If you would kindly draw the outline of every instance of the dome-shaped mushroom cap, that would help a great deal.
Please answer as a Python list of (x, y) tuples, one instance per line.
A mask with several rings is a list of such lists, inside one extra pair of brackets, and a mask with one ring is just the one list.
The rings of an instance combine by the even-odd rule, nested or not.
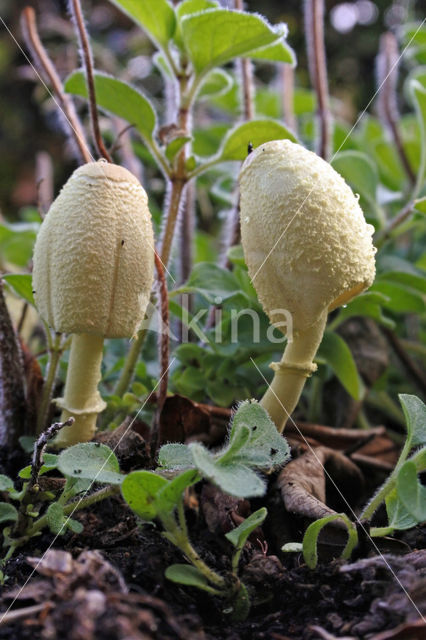
[(153, 252), (154, 242), (152, 226), (146, 193), (134, 175), (120, 166), (99, 161), (80, 166), (71, 176), (50, 208), (37, 237), (34, 253), (33, 286), (36, 303), (42, 317), (57, 331), (67, 333), (90, 333), (110, 337), (130, 337), (135, 334), (144, 317), (153, 281), (154, 256)]
[(283, 314), (277, 310), (285, 310), (292, 313), (293, 331), (302, 331), (310, 327), (325, 309), (331, 310), (345, 303), (371, 285), (375, 275), (375, 249), (372, 243), (373, 226), (367, 224), (357, 199), (342, 177), (326, 162), (312, 152), (288, 140), (280, 140), (263, 144), (248, 156), (240, 172), (241, 214), (242, 243), (249, 273), (261, 302), (272, 323), (283, 323)]

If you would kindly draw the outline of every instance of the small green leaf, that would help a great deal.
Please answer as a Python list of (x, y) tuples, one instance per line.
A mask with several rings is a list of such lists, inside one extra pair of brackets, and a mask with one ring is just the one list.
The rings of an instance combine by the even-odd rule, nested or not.
[(303, 544), (301, 543), (292, 542), (284, 544), (281, 548), (281, 551), (287, 553), (299, 553), (303, 552)]
[(390, 282), (384, 279), (377, 278), (375, 282), (370, 288), (370, 292), (377, 292), (381, 293), (389, 299), (383, 302), (383, 307), (392, 311), (402, 313), (410, 313), (423, 312), (425, 308), (425, 303), (423, 297), (416, 291), (396, 282)]
[(317, 354), (317, 359), (325, 361), (330, 366), (341, 383), (354, 399), (360, 400), (363, 393), (363, 385), (357, 370), (356, 365), (351, 352), (348, 346), (341, 336), (331, 331), (326, 331)]
[(406, 530), (413, 527), (417, 524), (417, 520), (408, 512), (403, 503), (398, 496), (396, 488), (386, 497), (385, 502), (389, 525), (390, 528), (394, 530)]
[(0, 491), (9, 491), (9, 489), (14, 489), (14, 484), (12, 480), (7, 476), (3, 474), (0, 474)]
[(230, 271), (212, 263), (201, 262), (195, 265), (188, 280), (183, 286), (178, 289), (171, 292), (172, 296), (183, 293), (198, 292), (211, 304), (216, 304), (232, 297), (240, 293), (240, 286), (234, 275)]
[(285, 42), (282, 41), (253, 50), (241, 56), (265, 61), (285, 63), (295, 66), (296, 62), (296, 57), (292, 48)]
[(33, 295), (32, 282), (32, 278), (31, 274), (6, 274), (1, 276), (3, 280), (4, 280), (14, 293), (27, 302), (35, 307), (35, 303)]
[(177, 154), (185, 145), (185, 144), (191, 140), (191, 137), (187, 136), (182, 136), (174, 139), (168, 144), (165, 150), (165, 154), (170, 163), (172, 162)]
[(195, 469), (190, 469), (183, 472), (167, 483), (163, 488), (159, 490), (156, 499), (157, 508), (159, 513), (168, 513), (174, 510), (182, 496), (185, 489), (199, 481), (200, 477), (198, 471)]
[(354, 525), (344, 513), (326, 516), (310, 524), (305, 533), (303, 540), (303, 553), (304, 559), (309, 568), (315, 569), (318, 563), (318, 554), (317, 550), (318, 538), (321, 531), (327, 524), (338, 519), (343, 520), (348, 530), (348, 538), (346, 546), (342, 552), (341, 557), (346, 560), (350, 558), (352, 552), (358, 542), (358, 536), (357, 531)]
[(159, 475), (150, 471), (133, 471), (126, 476), (121, 486), (121, 491), (124, 499), (133, 511), (142, 519), (148, 521), (155, 519), (158, 515), (157, 502), (157, 496), (160, 490), (165, 487), (168, 483), (166, 479)]
[(415, 201), (415, 209), (421, 212), (426, 214), (426, 196)]
[(376, 320), (381, 324), (391, 329), (395, 327), (394, 321), (383, 315), (382, 309), (383, 303), (389, 301), (389, 298), (382, 293), (367, 291), (348, 303), (346, 307), (340, 309), (338, 318), (340, 323), (349, 318), (358, 315), (371, 317)]
[(165, 574), (166, 578), (173, 582), (193, 587), (212, 593), (216, 592), (210, 585), (205, 576), (194, 566), (183, 564), (173, 564), (166, 569)]
[(226, 136), (221, 149), (218, 155), (218, 161), (229, 161), (244, 160), (247, 156), (249, 142), (255, 148), (269, 141), (281, 139), (288, 139), (296, 143), (296, 138), (292, 132), (280, 123), (273, 120), (251, 120), (251, 121), (238, 125), (229, 131)]
[(208, 74), (206, 76), (198, 93), (198, 98), (209, 98), (213, 96), (219, 96), (224, 94), (232, 88), (233, 84), (233, 78), (228, 73), (221, 69), (214, 69)]
[(224, 536), (238, 549), (243, 548), (250, 534), (263, 523), (267, 515), (267, 509), (263, 507), (252, 514), (247, 518), (237, 527)]
[(191, 452), (188, 446), (184, 444), (175, 443), (172, 443), (161, 446), (158, 457), (158, 462), (160, 466), (169, 469), (183, 469), (194, 466), (194, 463)]
[(82, 533), (84, 529), (83, 525), (77, 520), (70, 518), (69, 517), (66, 521), (66, 525), (73, 533), (78, 534)]
[(138, 24), (144, 30), (154, 43), (162, 47), (165, 47), (174, 34), (176, 21), (174, 10), (167, 0), (109, 0), (114, 4)]
[(120, 484), (125, 476), (119, 473), (119, 464), (115, 455), (111, 449), (105, 445), (98, 443), (81, 443), (70, 447), (61, 452), (58, 458), (58, 462), (57, 467), (65, 476), (80, 479), (87, 479), (95, 482), (113, 484)]
[(419, 481), (417, 473), (416, 465), (413, 461), (409, 460), (404, 463), (399, 472), (397, 478), (397, 493), (407, 511), (416, 519), (417, 523), (422, 523), (426, 521), (426, 487), (422, 485)]
[(47, 518), (47, 522), (50, 530), (54, 535), (64, 534), (66, 529), (65, 524), (65, 517), (63, 507), (57, 502), (53, 502), (55, 503), (50, 504), (47, 510), (46, 514)]
[[(106, 111), (122, 118), (136, 127), (142, 138), (149, 142), (151, 141), (156, 124), (156, 117), (154, 109), (149, 101), (140, 91), (128, 84), (104, 73), (96, 71), (94, 75), (97, 105)], [(80, 71), (75, 71), (65, 81), (65, 90), (69, 93), (87, 98), (87, 88), (84, 74)]]
[(343, 176), (355, 191), (362, 195), (370, 202), (376, 203), (376, 192), (378, 184), (378, 174), (376, 165), (367, 154), (357, 151), (347, 150), (338, 153), (333, 159), (331, 163), (334, 169)]
[(196, 71), (199, 73), (223, 64), (227, 61), (278, 41), (286, 35), (286, 29), (281, 25), (272, 27), (258, 15), (218, 8), (182, 17), (181, 24), (183, 42)]
[(224, 492), (237, 497), (252, 497), (264, 495), (266, 488), (266, 483), (256, 473), (246, 466), (239, 464), (230, 464), (222, 465), (218, 464), (212, 455), (201, 445), (197, 443), (191, 443), (189, 446), (196, 466), (202, 476), (216, 485), (221, 488)]
[(33, 436), (21, 436), (19, 439), (19, 443), (23, 450), (27, 453), (32, 453), (34, 449), (34, 445), (37, 439)]
[(407, 429), (407, 438), (410, 442), (410, 446), (413, 447), (421, 445), (426, 445), (426, 407), (422, 400), (415, 395), (403, 394), (398, 395), (405, 416)]
[(18, 518), (18, 512), (16, 508), (12, 505), (4, 502), (0, 502), (0, 522), (12, 521), (16, 521)]

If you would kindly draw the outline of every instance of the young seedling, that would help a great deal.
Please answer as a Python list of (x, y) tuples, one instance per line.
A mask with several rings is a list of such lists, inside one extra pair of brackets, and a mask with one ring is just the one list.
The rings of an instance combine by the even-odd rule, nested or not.
[(33, 287), (37, 306), (42, 317), (56, 332), (73, 333), (64, 397), (55, 401), (63, 410), (61, 421), (74, 417), (74, 424), (62, 430), (56, 440), (56, 446), (61, 447), (91, 439), (95, 432), (97, 416), (106, 406), (98, 391), (104, 338), (133, 338), (143, 320), (153, 283), (154, 246), (153, 233), (146, 193), (136, 178), (128, 171), (120, 166), (101, 161), (85, 164), (76, 170), (67, 182), (52, 205), (40, 229), (34, 251)]
[[(249, 273), (260, 300), (271, 322), (289, 337), (282, 361), (271, 365), (275, 373), (272, 383), (261, 402), (281, 433), (296, 405), (306, 380), (317, 368), (313, 361), (323, 335), (328, 313), (349, 301), (371, 285), (375, 275), (375, 251), (371, 237), (374, 230), (371, 225), (367, 225), (357, 199), (342, 177), (326, 162), (313, 153), (288, 140), (279, 140), (263, 144), (247, 157), (240, 173), (242, 243)], [(291, 317), (291, 325), (286, 321)]]

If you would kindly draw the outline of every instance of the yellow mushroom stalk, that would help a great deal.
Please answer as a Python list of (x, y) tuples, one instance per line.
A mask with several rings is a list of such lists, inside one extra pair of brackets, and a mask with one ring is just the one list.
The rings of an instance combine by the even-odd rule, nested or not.
[(153, 282), (154, 258), (154, 240), (147, 195), (137, 179), (128, 171), (120, 166), (100, 161), (83, 165), (72, 174), (53, 203), (40, 228), (34, 251), (33, 285), (35, 301), (42, 318), (57, 332), (73, 334), (64, 393), (64, 397), (55, 401), (63, 410), (61, 420), (65, 421), (71, 416), (75, 418), (73, 425), (63, 428), (54, 443), (63, 447), (91, 439), (95, 433), (97, 416), (106, 406), (98, 391), (104, 338), (130, 338), (135, 335), (145, 315)]
[(279, 140), (263, 144), (248, 156), (240, 172), (241, 216), (241, 230), (244, 253), (250, 276), (263, 307), (270, 319), (287, 337), (287, 344), (281, 362), (270, 364), (275, 373), (272, 383), (261, 402), (281, 433), (296, 405), (306, 380), (317, 368), (313, 361), (322, 338), (329, 312), (346, 303), (371, 285), (375, 276), (375, 249), (372, 243), (373, 226), (367, 224), (357, 198), (341, 176), (326, 162), (315, 154), (288, 140)]

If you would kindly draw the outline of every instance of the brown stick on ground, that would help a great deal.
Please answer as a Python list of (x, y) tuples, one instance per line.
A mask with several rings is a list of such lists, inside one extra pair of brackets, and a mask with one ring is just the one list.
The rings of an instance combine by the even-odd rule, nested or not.
[(25, 7), (22, 12), (21, 17), (21, 29), (25, 43), (31, 54), (33, 63), (39, 75), (50, 87), (54, 94), (54, 99), (57, 105), (64, 115), (76, 143), (80, 155), (84, 162), (91, 162), (92, 158), (83, 128), (78, 117), (71, 97), (64, 92), (61, 80), (40, 39), (37, 29), (35, 13), (33, 7)]

